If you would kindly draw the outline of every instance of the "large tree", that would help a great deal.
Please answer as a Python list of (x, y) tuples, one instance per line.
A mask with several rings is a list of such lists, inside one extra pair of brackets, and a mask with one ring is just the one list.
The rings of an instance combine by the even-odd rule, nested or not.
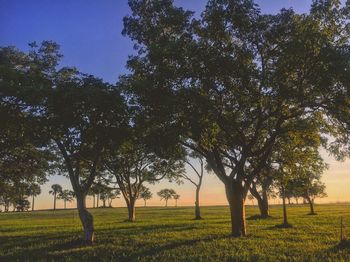
[(124, 33), (134, 41), (138, 53), (130, 58), (128, 64), (131, 74), (123, 80), (129, 83), (130, 93), (143, 112), (144, 120), (159, 124), (159, 141), (165, 141), (159, 146), (166, 146), (170, 143), (181, 143), (202, 155), (224, 185), (230, 207), (232, 236), (246, 236), (246, 226), (244, 202), (248, 191), (252, 183), (263, 170), (280, 137), (293, 129), (289, 122), (295, 119), (323, 119), (334, 116), (330, 112), (331, 105), (335, 105), (337, 99), (344, 96), (349, 87), (349, 62), (348, 5), (341, 8), (338, 1), (314, 1), (309, 14), (298, 15), (292, 10), (282, 10), (274, 15), (263, 15), (252, 0), (231, 1), (227, 0), (210, 0), (199, 19), (193, 19), (193, 13), (174, 6), (171, 0), (154, 1), (140, 0), (129, 0), (132, 15), (124, 18)]
[(125, 126), (129, 124), (126, 115), (126, 106), (123, 98), (116, 88), (90, 75), (83, 74), (72, 68), (57, 68), (60, 60), (59, 46), (55, 43), (45, 40), (40, 47), (35, 44), (31, 44), (32, 50), (27, 54), (12, 48), (4, 48), (2, 54), (5, 59), (7, 71), (1, 83), (6, 96), (6, 100), (21, 108), (23, 112), (31, 116), (31, 126), (40, 141), (46, 145), (54, 147), (59, 153), (61, 169), (68, 174), (70, 180), (77, 199), (77, 205), (84, 232), (84, 240), (90, 245), (93, 241), (93, 218), (86, 208), (85, 198), (98, 172), (101, 156), (106, 145), (112, 137), (115, 144), (118, 139), (123, 140), (124, 135), (123, 131)]

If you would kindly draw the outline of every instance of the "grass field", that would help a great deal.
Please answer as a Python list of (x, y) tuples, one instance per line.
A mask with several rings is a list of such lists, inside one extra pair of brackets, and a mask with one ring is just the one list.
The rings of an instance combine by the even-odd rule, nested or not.
[[(286, 229), (276, 228), (275, 225), (281, 223), (282, 214), (280, 206), (271, 206), (271, 218), (267, 220), (248, 219), (248, 236), (238, 239), (229, 237), (230, 225), (227, 207), (202, 207), (203, 221), (193, 221), (193, 208), (137, 208), (137, 222), (133, 223), (123, 222), (127, 215), (125, 208), (102, 209), (91, 210), (95, 218), (96, 244), (91, 247), (85, 247), (80, 245), (81, 226), (75, 210), (47, 211), (30, 212), (20, 214), (16, 213), (0, 214), (0, 261), (45, 261), (49, 260), (80, 261), (94, 261), (99, 260), (112, 261), (350, 261), (350, 248), (338, 248), (340, 216), (344, 217), (345, 226), (349, 226), (346, 230), (350, 234), (350, 205), (337, 205), (316, 205), (317, 216), (306, 215), (309, 211), (307, 206), (288, 206), (290, 221), (294, 227)], [(252, 216), (258, 213), (257, 207), (247, 207), (247, 217)]]

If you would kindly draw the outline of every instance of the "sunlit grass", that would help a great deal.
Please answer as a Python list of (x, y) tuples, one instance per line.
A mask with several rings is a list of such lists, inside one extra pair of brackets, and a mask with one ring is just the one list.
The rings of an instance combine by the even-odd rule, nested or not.
[[(240, 239), (229, 237), (230, 221), (227, 207), (203, 207), (202, 211), (204, 219), (199, 221), (193, 220), (193, 208), (137, 208), (137, 221), (136, 223), (123, 222), (127, 215), (125, 208), (102, 209), (91, 210), (95, 218), (96, 244), (91, 247), (82, 246), (80, 242), (81, 228), (76, 210), (56, 211), (41, 211), (30, 213), (18, 213), (0, 214), (0, 261), (7, 261), (74, 260), (79, 261), (113, 260), (118, 261), (206, 261), (210, 260), (219, 261), (326, 261), (350, 261), (350, 248), (338, 248), (339, 236), (340, 216), (344, 217), (345, 233), (350, 234), (350, 205), (342, 205), (316, 205), (318, 215), (314, 216), (307, 215), (308, 211), (308, 206), (288, 206), (289, 222), (293, 224), (293, 228), (276, 228), (282, 221), (282, 211), (280, 206), (272, 206), (271, 211), (272, 218), (266, 220), (254, 219), (248, 219), (248, 236)], [(259, 212), (256, 207), (247, 207), (247, 217), (255, 215)]]

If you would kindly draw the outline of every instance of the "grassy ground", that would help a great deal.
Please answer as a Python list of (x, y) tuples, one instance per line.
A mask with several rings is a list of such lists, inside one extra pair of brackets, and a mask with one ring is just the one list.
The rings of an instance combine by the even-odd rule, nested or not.
[[(39, 261), (43, 260), (86, 261), (106, 260), (121, 261), (297, 261), (350, 261), (350, 248), (342, 248), (338, 247), (340, 216), (344, 217), (345, 226), (349, 226), (346, 230), (350, 234), (350, 205), (337, 205), (316, 205), (318, 215), (314, 216), (307, 215), (308, 211), (308, 206), (288, 206), (288, 212), (293, 228), (283, 229), (274, 226), (281, 223), (282, 215), (281, 206), (272, 206), (271, 211), (272, 218), (266, 220), (248, 219), (248, 236), (238, 239), (229, 237), (230, 224), (227, 207), (203, 207), (202, 212), (205, 219), (201, 221), (193, 221), (193, 208), (137, 208), (137, 215), (138, 221), (134, 223), (123, 222), (127, 215), (125, 208), (103, 209), (96, 209), (92, 210), (95, 219), (96, 239), (96, 244), (91, 247), (81, 246), (79, 239), (81, 232), (80, 223), (75, 210), (57, 211), (41, 211), (37, 212), (0, 214), (0, 261)], [(254, 207), (247, 207), (247, 217), (255, 215), (259, 211)]]

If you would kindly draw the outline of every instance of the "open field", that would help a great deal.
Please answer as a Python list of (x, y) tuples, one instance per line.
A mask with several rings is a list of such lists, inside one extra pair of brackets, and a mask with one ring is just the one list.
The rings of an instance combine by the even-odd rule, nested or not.
[[(107, 260), (122, 261), (228, 261), (306, 261), (350, 261), (350, 248), (338, 248), (340, 216), (344, 217), (345, 225), (349, 226), (346, 230), (350, 234), (350, 205), (316, 205), (318, 215), (314, 216), (307, 215), (309, 210), (307, 206), (288, 206), (290, 221), (294, 227), (286, 229), (275, 228), (275, 225), (281, 223), (282, 215), (281, 206), (271, 206), (271, 212), (272, 218), (267, 220), (248, 220), (248, 237), (237, 239), (229, 237), (230, 223), (227, 207), (203, 207), (202, 212), (205, 219), (201, 221), (193, 221), (193, 208), (188, 207), (180, 208), (137, 208), (137, 222), (133, 223), (123, 222), (127, 215), (126, 208), (100, 209), (91, 210), (95, 218), (96, 244), (91, 247), (80, 246), (79, 238), (82, 231), (76, 210), (56, 211), (41, 211), (30, 213), (18, 213), (0, 214), (0, 261), (35, 261), (46, 260), (85, 261)], [(256, 207), (247, 207), (247, 217), (259, 213)]]

